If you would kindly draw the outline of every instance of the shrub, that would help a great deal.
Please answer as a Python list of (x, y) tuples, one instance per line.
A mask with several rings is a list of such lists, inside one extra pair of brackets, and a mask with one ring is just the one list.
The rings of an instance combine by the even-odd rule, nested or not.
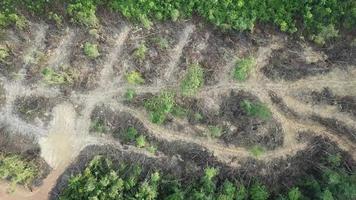
[(223, 131), (221, 127), (217, 126), (208, 126), (209, 132), (209, 134), (211, 137), (218, 138), (221, 136)]
[(255, 146), (253, 146), (250, 150), (251, 154), (255, 157), (256, 157), (256, 158), (261, 156), (265, 151), (266, 150), (262, 147), (257, 145)]
[(107, 132), (107, 128), (104, 120), (102, 119), (97, 119), (93, 121), (91, 125), (91, 130), (92, 130), (98, 133), (105, 133)]
[(251, 200), (267, 200), (269, 196), (269, 193), (265, 186), (260, 184), (261, 183), (256, 183), (254, 184), (253, 184), (250, 190), (250, 192)]
[(86, 42), (84, 45), (84, 54), (90, 58), (93, 59), (97, 58), (99, 55), (100, 57), (100, 55), (97, 44), (93, 44), (89, 42)]
[(254, 59), (250, 57), (249, 57), (241, 60), (237, 63), (233, 71), (233, 78), (236, 80), (241, 81), (245, 81), (248, 77), (249, 74), (252, 68), (255, 63)]
[(253, 103), (248, 100), (243, 100), (240, 104), (240, 105), (244, 111), (245, 111), (247, 115), (253, 117), (257, 117), (263, 120), (266, 120), (270, 118), (272, 114), (267, 106), (261, 103)]
[(144, 105), (147, 111), (149, 112), (151, 120), (154, 123), (160, 124), (164, 122), (168, 114), (171, 113), (175, 105), (175, 95), (171, 92), (163, 91), (165, 92), (161, 92), (158, 96), (155, 96), (150, 99), (145, 101)]
[(134, 54), (133, 54), (135, 58), (142, 62), (143, 61), (145, 60), (146, 56), (148, 50), (145, 44), (143, 43), (141, 43), (138, 48), (134, 51)]
[(33, 162), (28, 161), (21, 157), (17, 155), (7, 155), (9, 156), (0, 155), (0, 178), (5, 180), (9, 180), (11, 182), (11, 186), (10, 190), (14, 190), (16, 184), (22, 184), (28, 187), (36, 177), (39, 173), (36, 166)]
[(56, 25), (58, 28), (62, 26), (63, 20), (62, 16), (58, 15), (58, 14), (53, 12), (49, 12), (48, 15), (48, 19), (54, 21)]
[(54, 69), (47, 67), (42, 70), (42, 75), (44, 80), (47, 84), (56, 85), (68, 84), (73, 83), (75, 75), (73, 73), (61, 72), (59, 73), (54, 71)]
[(135, 98), (136, 94), (135, 90), (131, 89), (127, 89), (124, 96), (126, 101), (131, 101)]
[(5, 62), (5, 61), (10, 55), (10, 51), (8, 47), (4, 45), (0, 45), (0, 62)]
[(123, 179), (119, 177), (118, 173), (112, 169), (112, 165), (111, 161), (100, 156), (96, 156), (88, 165), (83, 172), (77, 175), (70, 178), (67, 186), (64, 190), (60, 196), (59, 200), (66, 200), (89, 199), (108, 199), (112, 200), (117, 199), (123, 199), (124, 181)]
[(134, 84), (138, 85), (139, 84), (143, 84), (145, 82), (143, 78), (142, 77), (141, 73), (136, 71), (133, 71), (131, 72), (126, 75), (126, 79), (129, 84)]
[(195, 94), (202, 85), (203, 87), (204, 79), (204, 73), (202, 68), (197, 64), (194, 64), (190, 65), (187, 72), (180, 85), (182, 94), (186, 96), (190, 96)]
[(123, 141), (127, 143), (132, 142), (134, 142), (139, 134), (138, 134), (137, 130), (133, 127), (129, 127), (125, 132), (123, 135)]
[(96, 6), (93, 1), (94, 0), (78, 0), (68, 5), (67, 10), (68, 14), (72, 17), (72, 22), (73, 22), (84, 25), (89, 27), (93, 27), (97, 26), (99, 22), (96, 16)]

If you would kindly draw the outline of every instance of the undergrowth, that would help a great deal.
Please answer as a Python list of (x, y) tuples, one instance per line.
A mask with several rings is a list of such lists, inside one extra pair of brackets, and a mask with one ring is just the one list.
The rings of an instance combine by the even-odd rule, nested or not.
[(168, 115), (168, 114), (172, 113), (174, 107), (176, 103), (175, 102), (175, 97), (174, 93), (166, 91), (163, 91), (158, 95), (151, 98), (145, 101), (144, 105), (147, 111), (149, 112), (150, 118), (153, 123), (162, 124), (166, 119)]
[(196, 64), (193, 64), (189, 66), (189, 67), (186, 74), (183, 79), (180, 86), (181, 90), (181, 93), (185, 96), (191, 96), (195, 94), (197, 94), (196, 93), (200, 87), (202, 87), (204, 83), (204, 72), (200, 65)]
[(84, 54), (88, 57), (92, 59), (94, 59), (100, 56), (100, 55), (97, 44), (93, 44), (89, 42), (86, 42), (84, 45)]
[(255, 63), (254, 59), (250, 57), (246, 58), (245, 58), (236, 63), (236, 65), (233, 71), (233, 78), (236, 80), (240, 81), (244, 81), (247, 79), (250, 72), (252, 68)]
[(95, 199), (120, 200), (121, 199), (147, 199), (154, 200), (158, 199), (171, 200), (263, 200), (271, 199), (284, 200), (299, 200), (308, 199), (325, 200), (334, 199), (353, 200), (356, 196), (356, 181), (354, 175), (347, 172), (339, 165), (330, 165), (330, 163), (322, 163), (318, 166), (319, 172), (301, 177), (294, 181), (296, 184), (289, 188), (282, 185), (283, 190), (279, 193), (275, 191), (270, 191), (267, 187), (257, 180), (252, 180), (252, 183), (244, 185), (237, 181), (230, 181), (240, 179), (237, 177), (230, 177), (232, 180), (218, 178), (220, 173), (218, 168), (210, 167), (206, 167), (202, 175), (190, 176), (183, 181), (158, 170), (144, 173), (142, 168), (137, 164), (129, 164), (121, 162), (119, 166), (114, 166), (110, 160), (101, 156), (96, 156), (87, 166), (83, 172), (70, 178), (67, 186), (60, 196), (60, 200)]
[(263, 120), (268, 120), (271, 116), (272, 114), (268, 107), (265, 104), (261, 103), (255, 103), (248, 100), (243, 100), (240, 104), (240, 105), (247, 115), (253, 117), (257, 117)]
[(0, 178), (4, 180), (8, 180), (11, 182), (11, 186), (10, 191), (14, 190), (16, 185), (19, 184), (26, 185), (24, 186), (29, 187), (32, 182), (36, 177), (38, 175), (38, 171), (36, 165), (31, 161), (26, 160), (20, 156), (18, 155), (0, 155)]

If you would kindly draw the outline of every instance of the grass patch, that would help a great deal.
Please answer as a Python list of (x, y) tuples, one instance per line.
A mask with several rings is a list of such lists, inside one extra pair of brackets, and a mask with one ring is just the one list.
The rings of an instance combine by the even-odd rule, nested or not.
[(169, 114), (173, 111), (175, 104), (175, 97), (174, 93), (166, 91), (165, 91), (158, 94), (160, 95), (155, 96), (150, 99), (145, 101), (144, 105), (147, 111), (149, 112), (150, 118), (153, 123), (162, 124), (166, 119), (168, 114)]
[(200, 87), (202, 87), (204, 83), (204, 72), (200, 65), (196, 64), (191, 64), (193, 65), (190, 65), (186, 74), (182, 81), (180, 86), (181, 90), (181, 93), (185, 96), (191, 96), (195, 94), (197, 94), (196, 93)]
[(265, 149), (263, 147), (256, 145), (257, 146), (253, 146), (250, 150), (250, 152), (253, 156), (257, 158), (261, 156), (265, 153)]
[(137, 49), (135, 50), (133, 54), (136, 59), (142, 62), (143, 61), (145, 60), (147, 52), (148, 52), (148, 49), (144, 43), (141, 43)]
[(136, 96), (137, 95), (134, 89), (127, 89), (124, 95), (125, 100), (129, 102), (133, 100)]
[(100, 55), (97, 44), (93, 44), (89, 42), (86, 42), (84, 45), (84, 54), (88, 57), (92, 59), (94, 59), (100, 56)]
[(0, 155), (0, 178), (4, 180), (8, 180), (11, 182), (11, 186), (10, 191), (14, 191), (16, 184), (21, 184), (27, 186), (25, 187), (29, 187), (32, 182), (36, 177), (39, 173), (36, 166), (33, 162), (25, 160), (21, 156), (15, 155), (7, 155), (9, 156)]
[(91, 130), (92, 130), (98, 133), (105, 133), (107, 132), (107, 128), (105, 123), (104, 120), (100, 119), (97, 119), (93, 121), (91, 125)]
[(126, 75), (126, 79), (129, 84), (140, 85), (138, 84), (142, 84), (146, 81), (143, 78), (141, 73), (137, 71), (132, 71), (127, 74)]
[(47, 84), (54, 85), (73, 84), (76, 79), (78, 78), (78, 74), (75, 70), (68, 67), (69, 68), (63, 68), (63, 71), (61, 72), (57, 72), (53, 69), (49, 67), (45, 68), (44, 68), (41, 73), (42, 73), (43, 79)]
[(221, 127), (217, 126), (210, 125), (209, 127), (208, 125), (209, 135), (210, 136), (214, 138), (218, 138), (222, 135), (223, 131), (223, 129)]
[(0, 45), (0, 62), (5, 62), (8, 57), (10, 56), (10, 51), (8, 47), (4, 45)]
[(236, 80), (241, 81), (245, 81), (248, 77), (251, 70), (254, 66), (255, 64), (255, 60), (251, 57), (247, 57), (237, 62), (235, 67), (233, 71), (233, 78)]
[(260, 103), (254, 103), (248, 100), (243, 100), (240, 104), (240, 105), (247, 115), (253, 117), (257, 117), (263, 120), (267, 120), (271, 118), (272, 114), (268, 107), (264, 104)]

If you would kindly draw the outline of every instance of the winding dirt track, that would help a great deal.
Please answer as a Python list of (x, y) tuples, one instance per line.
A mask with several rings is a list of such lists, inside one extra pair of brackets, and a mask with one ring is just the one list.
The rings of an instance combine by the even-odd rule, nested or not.
[[(91, 91), (82, 93), (74, 93), (64, 98), (65, 102), (57, 105), (53, 110), (53, 120), (49, 127), (42, 127), (24, 122), (13, 113), (13, 108), (16, 97), (33, 95), (58, 98), (62, 95), (58, 88), (39, 84), (34, 87), (23, 84), (24, 79), (9, 80), (5, 77), (0, 77), (6, 91), (7, 102), (0, 112), (0, 121), (12, 129), (22, 133), (35, 135), (45, 151), (42, 156), (54, 169), (48, 177), (44, 180), (44, 184), (32, 192), (18, 188), (14, 194), (9, 195), (5, 193), (6, 188), (4, 182), (0, 188), (0, 198), (7, 200), (32, 199), (36, 200), (47, 199), (47, 195), (55, 183), (57, 178), (85, 146), (92, 144), (115, 144), (121, 149), (120, 145), (109, 140), (94, 137), (89, 135), (91, 113), (96, 105), (103, 104), (109, 105), (116, 110), (128, 112), (138, 119), (157, 137), (167, 141), (183, 141), (198, 144), (208, 149), (222, 162), (235, 167), (239, 167), (239, 161), (252, 155), (247, 148), (228, 146), (213, 139), (206, 139), (192, 135), (183, 135), (176, 132), (151, 123), (148, 119), (147, 114), (139, 108), (127, 107), (121, 100), (114, 97), (122, 96), (127, 88), (133, 88), (137, 94), (156, 93), (167, 87), (172, 88), (180, 80), (172, 80), (172, 74), (177, 73), (179, 62), (183, 49), (190, 40), (190, 35), (195, 31), (195, 26), (188, 23), (182, 31), (182, 36), (170, 54), (170, 61), (159, 85), (151, 86), (128, 86), (122, 76), (115, 76), (113, 69), (116, 60), (120, 58), (126, 40), (132, 27), (125, 25), (119, 29), (113, 39), (115, 42), (105, 60), (97, 88)], [(256, 96), (263, 102), (269, 105), (275, 119), (281, 123), (285, 134), (283, 145), (275, 150), (268, 151), (258, 159), (267, 161), (282, 157), (286, 157), (306, 148), (307, 144), (298, 142), (296, 138), (298, 132), (302, 130), (311, 130), (317, 135), (327, 136), (341, 148), (352, 153), (353, 158), (356, 159), (355, 149), (356, 145), (344, 137), (337, 136), (321, 125), (306, 120), (311, 114), (338, 119), (351, 127), (356, 128), (355, 118), (339, 112), (331, 112), (324, 109), (304, 104), (291, 96), (291, 91), (305, 88), (320, 89), (328, 85), (340, 92), (345, 89), (356, 91), (356, 69), (350, 73), (340, 72), (335, 76), (321, 75), (295, 82), (271, 81), (259, 70), (267, 64), (274, 49), (282, 48), (284, 43), (277, 35), (268, 45), (260, 47), (255, 55), (257, 66), (247, 81), (237, 83), (232, 81), (229, 74), (237, 58), (233, 58), (219, 76), (221, 81), (215, 85), (202, 88), (196, 98), (204, 98), (213, 94), (226, 95), (232, 90), (245, 90)], [(48, 62), (55, 66), (68, 62), (68, 55), (71, 51), (72, 45), (70, 44), (76, 33), (69, 28), (55, 49), (51, 52), (47, 52), (49, 56)], [(48, 26), (41, 24), (31, 24), (35, 35), (33, 41), (28, 43), (26, 54), (31, 54), (45, 42), (45, 33)], [(271, 90), (284, 99), (286, 105), (297, 112), (301, 116), (305, 116), (300, 119), (293, 119), (289, 118), (273, 104), (269, 96)], [(75, 106), (82, 106), (78, 114), (75, 110)], [(131, 151), (138, 151), (133, 146)]]

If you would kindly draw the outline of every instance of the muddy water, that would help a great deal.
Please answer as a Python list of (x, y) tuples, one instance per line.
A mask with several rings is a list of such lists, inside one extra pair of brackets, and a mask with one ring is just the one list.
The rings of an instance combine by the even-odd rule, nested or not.
[(48, 137), (42, 138), (40, 139), (39, 143), (41, 147), (41, 155), (47, 162), (51, 167), (55, 168), (67, 165), (71, 161), (74, 156), (76, 139), (74, 138), (75, 134), (75, 124), (76, 114), (74, 109), (72, 105), (68, 104), (62, 104), (54, 107), (52, 126), (49, 131)]

